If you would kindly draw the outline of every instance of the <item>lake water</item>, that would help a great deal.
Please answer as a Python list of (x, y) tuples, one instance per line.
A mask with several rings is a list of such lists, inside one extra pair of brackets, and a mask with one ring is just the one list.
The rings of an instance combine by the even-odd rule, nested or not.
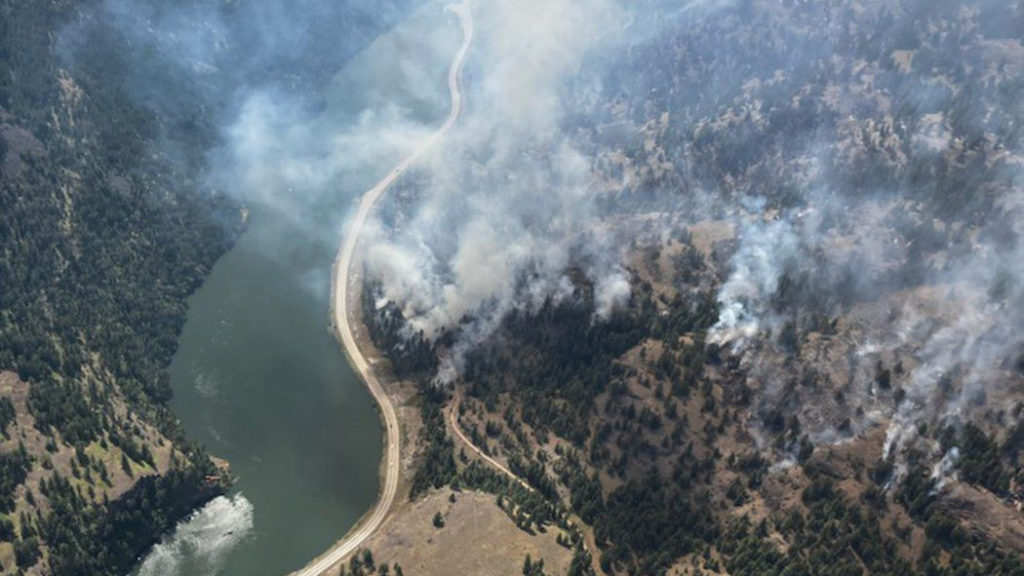
[[(224, 564), (224, 575), (283, 574), (300, 566), (335, 542), (370, 506), (377, 492), (377, 470), (381, 448), (381, 431), (371, 398), (349, 368), (327, 325), (328, 266), (333, 255), (304, 240), (303, 231), (265, 213), (255, 212), (249, 230), (191, 300), (191, 310), (171, 372), (176, 395), (172, 407), (182, 420), (189, 437), (202, 443), (209, 451), (230, 461), (239, 497), (220, 513), (238, 516), (225, 526), (239, 537), (222, 542), (236, 547)], [(292, 257), (285, 260), (265, 254), (284, 250)]]
[[(397, 139), (395, 144), (381, 141), (372, 153), (356, 149), (329, 189), (297, 194), (280, 203), (251, 201), (250, 226), (190, 300), (189, 316), (170, 370), (175, 396), (171, 404), (189, 437), (203, 444), (212, 454), (227, 459), (237, 480), (231, 493), (196, 512), (150, 552), (136, 572), (142, 576), (277, 576), (300, 568), (340, 538), (371, 506), (377, 494), (382, 433), (376, 409), (368, 392), (347, 365), (342, 349), (328, 329), (330, 266), (340, 242), (341, 225), (356, 196), (392, 168), (411, 144)], [(334, 79), (314, 132), (337, 143), (350, 133), (353, 143), (381, 128), (373, 122), (393, 122), (396, 106), (407, 124), (437, 125), (447, 112), (446, 71), (461, 38), (458, 23), (437, 4), (429, 3), (353, 59)]]

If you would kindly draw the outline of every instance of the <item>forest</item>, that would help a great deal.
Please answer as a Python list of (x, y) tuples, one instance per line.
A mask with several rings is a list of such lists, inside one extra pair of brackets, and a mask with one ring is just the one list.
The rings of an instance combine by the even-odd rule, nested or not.
[[(171, 393), (167, 369), (185, 318), (186, 300), (241, 229), (236, 207), (224, 195), (203, 186), (203, 154), (182, 158), (161, 152), (174, 146), (200, 151), (213, 144), (212, 122), (200, 113), (188, 124), (174, 125), (137, 101), (127, 80), (125, 55), (132, 50), (128, 39), (111, 25), (97, 24), (80, 37), (80, 53), (72, 58), (57, 45), (59, 33), (97, 3), (2, 1), (0, 5), (0, 288), (0, 370), (13, 371), (30, 386), (27, 407), (39, 432), (48, 438), (46, 453), (29, 455), (22, 449), (0, 455), (0, 512), (13, 516), (20, 530), (4, 530), (2, 540), (13, 542), (17, 568), (24, 570), (43, 559), (54, 574), (124, 574), (143, 550), (197, 504), (216, 495), (224, 486), (204, 480), (214, 467), (199, 448), (185, 441), (168, 404)], [(70, 481), (50, 464), (50, 452), (70, 449), (82, 455), (89, 446), (117, 446), (126, 465), (155, 467), (149, 437), (139, 435), (140, 420), (154, 427), (185, 456), (164, 475), (138, 478), (133, 487), (115, 501), (103, 502), (110, 480), (91, 473)], [(36, 493), (31, 489), (16, 503), (12, 498), (30, 468), (50, 465)], [(8, 397), (0, 402), (0, 422), (6, 430), (16, 413)], [(180, 94), (196, 111), (204, 108), (187, 85), (179, 85)]]

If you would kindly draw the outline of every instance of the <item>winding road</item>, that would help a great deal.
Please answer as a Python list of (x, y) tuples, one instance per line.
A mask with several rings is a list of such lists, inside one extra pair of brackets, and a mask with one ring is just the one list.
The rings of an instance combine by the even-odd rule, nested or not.
[(448, 81), (451, 103), (449, 114), (443, 125), (372, 188), (361, 196), (358, 210), (351, 222), (335, 264), (333, 278), (333, 320), (351, 365), (364, 381), (379, 406), (385, 429), (385, 465), (383, 471), (383, 488), (372, 512), (359, 523), (356, 529), (300, 571), (293, 573), (297, 576), (320, 576), (358, 549), (381, 525), (391, 508), (397, 492), (400, 473), (401, 451), (399, 426), (394, 406), (375, 374), (371, 363), (359, 348), (352, 326), (360, 321), (358, 299), (360, 284), (357, 249), (363, 228), (375, 204), (393, 182), (442, 138), (455, 123), (461, 113), (462, 105), (459, 77), (474, 34), (473, 20), (469, 0), (462, 0), (461, 4), (451, 4), (446, 7), (458, 16), (463, 32), (463, 41), (449, 69)]

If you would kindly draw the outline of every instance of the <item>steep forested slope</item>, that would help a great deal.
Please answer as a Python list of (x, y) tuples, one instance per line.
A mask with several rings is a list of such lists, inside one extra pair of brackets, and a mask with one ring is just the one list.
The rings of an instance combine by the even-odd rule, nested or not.
[(166, 371), (187, 311), (185, 300), (231, 242), (241, 220), (229, 201), (200, 188), (202, 154), (172, 160), (163, 153), (162, 140), (171, 139), (183, 149), (203, 150), (211, 144), (212, 132), (197, 101), (189, 124), (171, 125), (134, 101), (125, 80), (126, 40), (109, 30), (79, 39), (85, 52), (72, 62), (57, 43), (61, 31), (88, 3), (6, 1), (0, 4), (0, 357), (4, 403), (3, 530), (0, 557), (3, 573), (34, 567), (60, 574), (123, 574), (142, 550), (195, 504), (220, 490), (215, 468), (202, 451), (186, 442), (166, 405), (171, 393)]

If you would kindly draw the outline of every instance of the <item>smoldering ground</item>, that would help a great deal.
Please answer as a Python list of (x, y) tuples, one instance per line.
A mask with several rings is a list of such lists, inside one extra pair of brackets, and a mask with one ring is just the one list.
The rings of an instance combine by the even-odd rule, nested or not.
[[(840, 442), (876, 425), (886, 427), (885, 455), (901, 463), (906, 452), (924, 449), (933, 459), (956, 458), (956, 451), (943, 454), (936, 439), (941, 429), (975, 423), (1002, 438), (1020, 422), (1024, 389), (1019, 360), (1024, 350), (1021, 316), (1021, 175), (1020, 104), (1009, 94), (1020, 94), (1020, 83), (1010, 79), (1024, 64), (1019, 32), (1009, 32), (997, 20), (1021, 20), (1021, 7), (976, 1), (969, 7), (904, 2), (898, 7), (868, 3), (879, 19), (832, 12), (821, 35), (808, 40), (841, 67), (849, 62), (833, 50), (842, 38), (828, 27), (873, 26), (886, 48), (873, 56), (860, 51), (864, 85), (844, 79), (844, 71), (822, 72), (814, 52), (795, 52), (787, 56), (787, 67), (773, 71), (775, 82), (807, 73), (796, 98), (812, 100), (815, 89), (822, 95), (812, 106), (818, 118), (834, 117), (834, 126), (819, 120), (787, 133), (785, 146), (766, 139), (779, 105), (760, 85), (746, 84), (757, 96), (730, 102), (721, 115), (696, 126), (714, 133), (723, 125), (768, 148), (763, 155), (731, 160), (750, 170), (733, 180), (733, 190), (755, 191), (759, 185), (749, 174), (763, 174), (770, 165), (773, 183), (782, 188), (796, 185), (797, 194), (784, 202), (770, 192), (753, 194), (764, 199), (765, 210), (744, 210), (736, 219), (739, 243), (718, 294), (720, 317), (710, 336), (740, 355), (760, 390), (760, 411), (780, 408), (799, 413), (804, 430), (815, 442)], [(831, 328), (818, 320), (823, 317), (840, 323), (840, 337), (852, 338), (855, 353), (837, 373), (821, 361), (841, 344), (829, 343)], [(935, 46), (919, 19), (959, 34), (955, 50)], [(908, 65), (900, 58), (912, 54), (931, 58), (925, 66)], [(841, 381), (841, 395), (827, 386), (815, 392), (816, 383)], [(785, 374), (806, 365), (803, 380)], [(944, 74), (953, 79), (946, 87), (935, 79)], [(764, 347), (788, 349), (779, 357)], [(973, 89), (984, 75), (987, 89)], [(846, 44), (846, 50), (861, 51), (864, 46)], [(784, 16), (799, 19), (799, 9)], [(785, 99), (795, 93), (778, 90)]]

